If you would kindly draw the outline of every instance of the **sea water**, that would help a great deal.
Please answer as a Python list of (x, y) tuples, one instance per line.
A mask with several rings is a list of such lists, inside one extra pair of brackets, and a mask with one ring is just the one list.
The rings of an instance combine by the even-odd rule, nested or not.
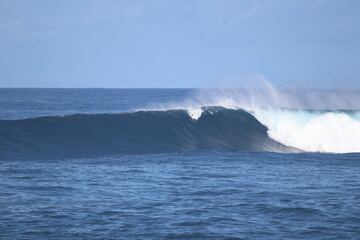
[[(360, 156), (357, 152), (357, 139), (359, 119), (356, 107), (321, 105), (321, 109), (295, 106), (282, 106), (275, 109), (263, 105), (251, 106), (242, 103), (235, 106), (234, 101), (209, 101), (205, 103), (191, 100), (197, 93), (197, 89), (0, 89), (0, 239), (358, 239), (360, 232)], [(325, 135), (319, 136), (318, 128)], [(327, 124), (316, 125), (320, 121)], [(341, 124), (354, 124), (349, 127)]]

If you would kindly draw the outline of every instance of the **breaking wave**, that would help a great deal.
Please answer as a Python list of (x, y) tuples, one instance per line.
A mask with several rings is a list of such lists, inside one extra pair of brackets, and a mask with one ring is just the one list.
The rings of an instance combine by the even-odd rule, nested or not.
[(95, 156), (102, 156), (112, 154), (136, 154), (214, 150), (259, 151), (288, 152), (316, 152), (339, 153), (360, 152), (360, 111), (352, 110), (305, 110), (281, 108), (267, 108), (235, 109), (220, 107), (204, 107), (184, 109), (141, 111), (113, 114), (80, 114), (61, 116), (42, 117), (16, 120), (0, 120), (0, 159), (11, 158), (65, 158)]

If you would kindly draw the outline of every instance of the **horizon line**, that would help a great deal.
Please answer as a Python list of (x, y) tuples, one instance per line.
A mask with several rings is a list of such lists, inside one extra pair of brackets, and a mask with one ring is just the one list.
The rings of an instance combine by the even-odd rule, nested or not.
[[(197, 90), (202, 89), (206, 90), (207, 89), (209, 90), (224, 89), (253, 90), (266, 90), (266, 88), (257, 88), (237, 87), (0, 87), (0, 89), (30, 89), (44, 89), (42, 90), (51, 89), (62, 89), (67, 90), (65, 89), (74, 90), (78, 89), (81, 90), (89, 90), (93, 89), (104, 90), (116, 89), (121, 90), (121, 89), (126, 90), (143, 90), (147, 89), (149, 90), (154, 89), (173, 90), (177, 89), (182, 90)], [(360, 90), (360, 88), (279, 88), (275, 87), (275, 89), (280, 90), (314, 90), (312, 91), (320, 90), (337, 91), (335, 90), (346, 91), (355, 91)]]

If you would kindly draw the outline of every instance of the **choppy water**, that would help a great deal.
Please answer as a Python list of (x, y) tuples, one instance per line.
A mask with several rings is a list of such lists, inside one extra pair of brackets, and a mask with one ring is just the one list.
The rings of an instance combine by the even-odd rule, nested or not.
[(357, 155), (282, 154), (226, 152), (197, 153), (130, 156), (122, 156), (98, 159), (76, 159), (57, 161), (0, 161), (0, 229), (0, 238), (5, 239), (179, 239), (358, 239), (360, 232), (360, 163)]
[[(9, 145), (0, 147), (0, 226), (0, 239), (359, 239), (360, 233), (360, 154), (281, 153), (238, 151), (235, 146), (231, 151), (213, 150), (216, 142), (211, 142), (209, 150), (186, 148), (183, 153), (167, 149), (168, 153), (123, 155), (109, 151), (74, 158), (72, 154), (61, 154), (60, 150), (50, 157), (33, 155), (34, 150), (50, 146), (62, 148), (58, 136), (50, 139), (48, 127), (43, 128), (37, 119), (17, 120), (50, 115), (51, 122), (68, 113), (86, 113), (85, 117), (111, 112), (111, 119), (116, 120), (113, 114), (159, 104), (168, 101), (180, 101), (186, 99), (192, 90), (48, 90), (44, 89), (22, 90), (2, 89), (0, 99), (0, 119), (7, 119), (0, 129), (0, 139)], [(238, 136), (248, 140), (248, 135), (241, 136), (241, 126), (238, 133), (230, 129), (237, 129), (237, 124), (250, 124), (241, 112), (241, 117), (231, 121), (233, 125), (228, 130), (224, 124), (220, 132), (214, 131), (221, 123), (221, 118), (204, 128), (212, 132), (212, 137), (217, 135), (229, 143)], [(85, 151), (86, 145), (99, 143), (106, 150), (103, 137), (83, 142), (83, 138), (76, 134), (66, 135), (72, 148), (63, 148), (64, 151), (76, 151), (77, 143)], [(21, 158), (16, 158), (16, 146), (33, 150), (31, 152), (23, 151)], [(31, 142), (26, 142), (30, 132), (41, 141), (28, 146)], [(19, 124), (15, 135), (10, 134), (9, 125)], [(34, 131), (27, 122), (35, 122), (41, 132)], [(199, 120), (187, 119), (191, 127)], [(265, 128), (257, 124), (248, 126), (257, 126), (263, 133)], [(101, 136), (101, 131), (96, 127), (97, 136)], [(87, 152), (91, 153), (97, 148), (91, 147)], [(152, 137), (156, 145), (159, 140)], [(3, 152), (11, 148), (6, 156)], [(65, 132), (67, 127), (57, 133)], [(69, 126), (74, 130), (72, 121)], [(182, 128), (176, 127), (176, 133)], [(85, 128), (85, 133), (92, 128)], [(77, 128), (83, 127), (80, 123)]]

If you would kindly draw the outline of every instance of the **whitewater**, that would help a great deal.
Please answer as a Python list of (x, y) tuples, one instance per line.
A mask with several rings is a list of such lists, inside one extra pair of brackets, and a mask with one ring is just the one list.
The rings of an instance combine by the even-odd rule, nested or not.
[(295, 147), (304, 151), (311, 152), (345, 153), (356, 152), (360, 152), (360, 119), (359, 121), (360, 111), (349, 112), (345, 111), (324, 111), (268, 109), (259, 109), (254, 111), (254, 114), (258, 120), (268, 127), (269, 136), (275, 140), (289, 146)]

